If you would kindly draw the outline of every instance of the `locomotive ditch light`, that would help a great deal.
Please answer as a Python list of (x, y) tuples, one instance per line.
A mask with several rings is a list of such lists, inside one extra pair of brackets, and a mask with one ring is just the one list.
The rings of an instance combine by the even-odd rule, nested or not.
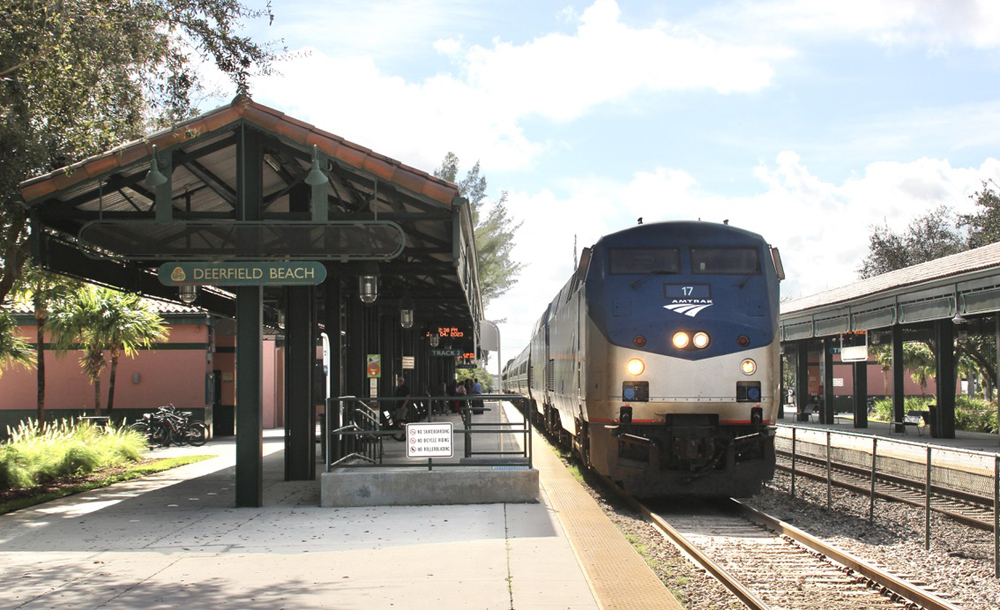
[(690, 343), (690, 336), (685, 332), (681, 331), (674, 334), (671, 341), (674, 347), (678, 349), (686, 349)]
[(754, 374), (756, 372), (757, 366), (756, 362), (752, 359), (747, 358), (743, 360), (740, 365), (741, 372), (745, 375), (749, 376)]
[(644, 370), (645, 366), (643, 360), (636, 358), (634, 358), (629, 360), (626, 366), (626, 369), (629, 374), (635, 376), (640, 375)]
[(711, 342), (710, 338), (708, 334), (704, 332), (696, 332), (693, 338), (693, 344), (695, 348), (700, 349), (704, 349), (709, 346)]

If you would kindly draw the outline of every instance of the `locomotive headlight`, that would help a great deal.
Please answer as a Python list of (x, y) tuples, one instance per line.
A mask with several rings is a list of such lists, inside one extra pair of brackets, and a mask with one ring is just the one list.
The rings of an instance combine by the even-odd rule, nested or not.
[(693, 345), (698, 349), (703, 349), (707, 347), (710, 343), (710, 338), (708, 334), (704, 332), (697, 332), (693, 338)]
[(687, 348), (690, 343), (690, 336), (685, 332), (678, 332), (673, 335), (672, 339), (672, 343), (675, 348), (679, 349), (683, 349)]
[(740, 368), (743, 374), (748, 376), (752, 375), (756, 372), (757, 366), (756, 362), (752, 359), (744, 359), (741, 363)]
[(644, 364), (642, 360), (637, 358), (633, 358), (628, 361), (626, 367), (627, 372), (631, 375), (636, 376), (641, 374), (644, 370)]

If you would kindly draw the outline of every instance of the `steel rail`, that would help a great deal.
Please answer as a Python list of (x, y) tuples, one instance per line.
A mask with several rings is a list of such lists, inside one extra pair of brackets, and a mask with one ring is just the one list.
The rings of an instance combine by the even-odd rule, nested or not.
[(929, 610), (960, 610), (956, 607), (927, 591), (899, 579), (890, 574), (863, 561), (846, 552), (829, 545), (797, 528), (756, 510), (736, 499), (731, 499), (733, 503), (738, 506), (741, 514), (752, 521), (788, 537), (805, 546), (853, 570), (890, 591), (915, 603)]

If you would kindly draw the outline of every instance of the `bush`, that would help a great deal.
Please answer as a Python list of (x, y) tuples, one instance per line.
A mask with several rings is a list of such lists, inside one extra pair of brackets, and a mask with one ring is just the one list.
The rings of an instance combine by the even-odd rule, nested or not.
[(0, 488), (28, 487), (53, 481), (71, 475), (87, 474), (98, 468), (137, 460), (143, 455), (146, 445), (143, 436), (131, 430), (111, 427), (99, 428), (88, 422), (77, 425), (65, 420), (50, 424), (43, 434), (35, 420), (29, 420), (20, 424), (16, 430), (7, 429), (11, 439), (0, 445)]
[[(991, 433), (997, 430), (997, 413), (995, 404), (980, 399), (962, 395), (956, 397), (955, 429), (965, 431)], [(873, 405), (870, 417), (880, 421), (894, 421), (893, 414), (892, 398), (877, 400)], [(930, 405), (935, 403), (935, 397), (905, 397), (904, 402), (904, 413), (912, 410), (919, 411), (927, 411)]]

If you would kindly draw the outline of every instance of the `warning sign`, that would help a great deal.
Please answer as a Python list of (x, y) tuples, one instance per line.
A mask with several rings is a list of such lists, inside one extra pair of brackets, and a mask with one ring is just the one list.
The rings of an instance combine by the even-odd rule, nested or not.
[(449, 422), (441, 423), (415, 423), (406, 425), (407, 458), (453, 457), (453, 423)]
[(367, 365), (366, 369), (368, 378), (381, 378), (380, 354), (367, 354)]

